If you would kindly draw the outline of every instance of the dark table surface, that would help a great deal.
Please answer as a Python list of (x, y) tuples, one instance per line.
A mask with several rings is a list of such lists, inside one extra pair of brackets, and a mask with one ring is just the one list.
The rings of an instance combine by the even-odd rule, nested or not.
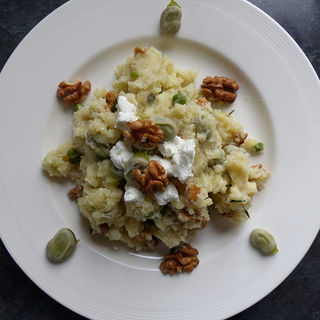
[[(271, 293), (262, 300), (248, 309), (231, 318), (232, 320), (253, 319), (299, 319), (320, 320), (320, 234), (317, 238), (304, 258), (288, 278)], [(56, 319), (84, 319), (56, 302), (39, 289), (22, 271), (10, 256), (0, 241), (0, 319), (6, 320), (41, 319), (51, 320)], [(320, 0), (249, 0), (271, 16), (292, 36), (305, 53), (319, 76), (320, 72)], [(66, 1), (62, 0), (0, 0), (0, 41), (1, 45), (0, 58), (0, 65), (1, 69), (15, 48), (30, 30), (47, 15)]]

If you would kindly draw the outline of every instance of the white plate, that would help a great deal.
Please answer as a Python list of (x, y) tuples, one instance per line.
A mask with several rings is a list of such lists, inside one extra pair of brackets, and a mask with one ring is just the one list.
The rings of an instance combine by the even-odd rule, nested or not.
[[(177, 38), (164, 38), (159, 36), (158, 27), (159, 16), (168, 1), (130, 0), (79, 0), (69, 2), (48, 16), (25, 38), (8, 61), (1, 74), (0, 85), (2, 92), (0, 185), (1, 221), (1, 237), (10, 253), (23, 270), (39, 287), (65, 306), (91, 319), (210, 319), (225, 318), (241, 311), (261, 299), (283, 281), (303, 257), (317, 233), (320, 223), (318, 208), (319, 155), (320, 121), (318, 103), (320, 99), (319, 81), (309, 62), (296, 44), (281, 27), (257, 8), (244, 1), (222, 0), (183, 0), (183, 25)], [(154, 46), (171, 56), (178, 66), (195, 68), (199, 73), (199, 80), (209, 74), (220, 74), (236, 78), (241, 84), (234, 115), (243, 124), (247, 132), (265, 142), (266, 152), (252, 162), (262, 162), (273, 174), (266, 188), (254, 201), (249, 222), (239, 226), (228, 226), (218, 220), (209, 224), (192, 242), (200, 251), (200, 266), (192, 273), (171, 277), (162, 275), (158, 269), (160, 254), (135, 254), (117, 244), (89, 238), (87, 225), (65, 194), (69, 185), (47, 179), (41, 170), (41, 161), (46, 152), (71, 136), (71, 112), (61, 107), (54, 95), (59, 81), (72, 78), (90, 79), (94, 87), (112, 83), (114, 67), (131, 54), (135, 45)], [(55, 265), (48, 263), (44, 251), (47, 242), (61, 226), (69, 226), (81, 240), (74, 255), (65, 264)], [(262, 257), (248, 244), (248, 236), (254, 227), (264, 227), (274, 234), (281, 252), (271, 257)]]

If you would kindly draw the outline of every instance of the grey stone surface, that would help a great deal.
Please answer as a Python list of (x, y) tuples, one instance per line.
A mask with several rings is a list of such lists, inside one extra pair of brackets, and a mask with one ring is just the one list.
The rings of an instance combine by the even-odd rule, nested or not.
[[(320, 320), (320, 234), (304, 258), (297, 267), (282, 284), (260, 302), (230, 319), (235, 320), (253, 319), (292, 320), (308, 319), (313, 320)], [(60, 305), (38, 288), (19, 268), (7, 252), (4, 246), (0, 242), (0, 319), (7, 320), (24, 320), (45, 319), (49, 320), (66, 319), (71, 320), (84, 318)], [(276, 20), (295, 40), (305, 53), (311, 62), (319, 77), (320, 74), (320, 0), (251, 0), (250, 2), (256, 5)], [(28, 32), (49, 13), (67, 1), (61, 0), (0, 0), (0, 41), (1, 45), (0, 58), (0, 70), (15, 48)]]

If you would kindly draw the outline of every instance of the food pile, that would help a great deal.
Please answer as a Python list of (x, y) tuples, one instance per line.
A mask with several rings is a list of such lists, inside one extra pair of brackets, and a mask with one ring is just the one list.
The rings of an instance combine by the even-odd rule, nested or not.
[[(262, 189), (270, 174), (260, 164), (250, 165), (249, 152), (261, 152), (263, 144), (248, 138), (241, 125), (229, 114), (214, 107), (218, 104), (234, 102), (240, 85), (234, 80), (219, 76), (209, 76), (204, 79), (200, 89), (194, 84), (197, 74), (194, 70), (178, 70), (169, 58), (154, 48), (136, 47), (134, 53), (124, 63), (117, 66), (112, 90), (101, 88), (95, 90), (93, 97), (82, 103), (91, 89), (90, 82), (60, 83), (57, 94), (65, 102), (74, 106), (73, 129), (72, 140), (60, 145), (57, 149), (48, 153), (43, 161), (43, 168), (50, 176), (68, 178), (75, 182), (75, 186), (68, 195), (77, 202), (81, 214), (89, 220), (92, 232), (103, 235), (110, 240), (120, 240), (129, 247), (138, 250), (153, 250), (159, 240), (176, 252), (168, 256), (161, 269), (165, 273), (192, 271), (198, 263), (197, 252), (187, 243), (197, 231), (204, 228), (209, 220), (209, 209), (213, 208), (223, 217), (235, 223), (247, 220), (252, 197)], [(190, 267), (184, 267), (184, 262)]]

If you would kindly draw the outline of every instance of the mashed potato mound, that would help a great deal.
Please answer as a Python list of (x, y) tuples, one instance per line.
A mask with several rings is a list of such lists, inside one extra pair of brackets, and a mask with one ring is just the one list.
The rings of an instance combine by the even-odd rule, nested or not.
[[(210, 102), (203, 106), (197, 105), (198, 89), (194, 83), (198, 73), (192, 70), (178, 70), (169, 58), (154, 48), (149, 48), (145, 53), (127, 58), (126, 62), (116, 67), (113, 89), (135, 106), (139, 118), (148, 119), (157, 115), (171, 119), (175, 123), (178, 136), (183, 139), (193, 139), (195, 147), (195, 153), (192, 168), (193, 177), (189, 177), (187, 181), (183, 182), (168, 174), (169, 180), (177, 189), (179, 196), (164, 206), (159, 205), (152, 195), (144, 194), (141, 201), (124, 202), (125, 181), (114, 176), (110, 151), (117, 142), (124, 139), (122, 130), (115, 127), (119, 111), (106, 108), (106, 88), (95, 89), (93, 98), (74, 113), (72, 141), (61, 145), (54, 151), (49, 152), (43, 161), (43, 168), (50, 176), (70, 178), (84, 189), (77, 201), (81, 214), (89, 220), (93, 232), (101, 234), (111, 240), (120, 240), (136, 250), (153, 249), (158, 239), (170, 248), (177, 246), (182, 242), (189, 241), (195, 232), (205, 227), (210, 218), (208, 209), (213, 207), (221, 216), (234, 222), (241, 222), (247, 219), (247, 211), (255, 194), (263, 187), (270, 174), (261, 165), (251, 166), (249, 160), (249, 153), (244, 147), (235, 143), (235, 137), (245, 136), (242, 126), (230, 115), (218, 109), (214, 109)], [(79, 163), (72, 164), (67, 154), (71, 148), (80, 154)], [(186, 96), (186, 104), (173, 103), (172, 99), (178, 92)], [(157, 149), (148, 151), (149, 156), (162, 156)]]

